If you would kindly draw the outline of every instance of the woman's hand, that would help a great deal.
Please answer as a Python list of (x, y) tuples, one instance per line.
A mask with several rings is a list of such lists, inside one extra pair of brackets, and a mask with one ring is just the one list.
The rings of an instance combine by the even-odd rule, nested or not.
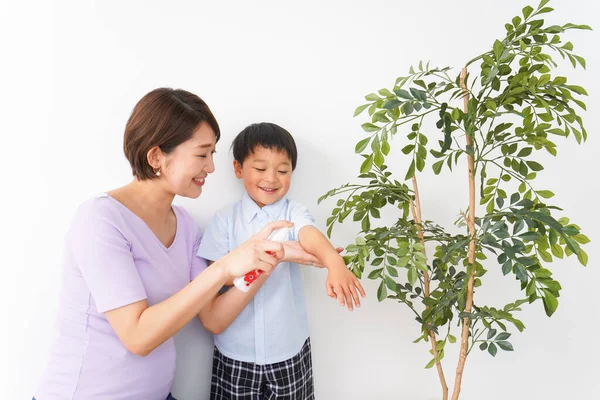
[(284, 257), (284, 248), (282, 244), (277, 242), (267, 241), (266, 239), (274, 230), (293, 226), (292, 222), (284, 221), (276, 221), (269, 224), (259, 232), (252, 237), (237, 248), (220, 259), (219, 263), (223, 265), (227, 274), (232, 278), (243, 276), (248, 272), (257, 269), (269, 274)]
[[(300, 264), (313, 266), (319, 268), (324, 268), (325, 266), (317, 257), (307, 252), (301, 245), (298, 241), (287, 241), (283, 243), (284, 251), (284, 257), (279, 261), (284, 262), (290, 262)], [(344, 250), (342, 247), (339, 247), (335, 249), (339, 254)]]

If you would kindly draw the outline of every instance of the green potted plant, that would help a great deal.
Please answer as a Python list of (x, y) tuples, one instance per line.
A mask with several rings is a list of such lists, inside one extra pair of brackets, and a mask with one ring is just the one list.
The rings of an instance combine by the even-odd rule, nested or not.
[[(548, 268), (553, 259), (574, 256), (585, 266), (589, 259), (581, 246), (589, 242), (578, 226), (562, 215), (560, 208), (549, 203), (554, 193), (534, 186), (534, 180), (545, 167), (534, 157), (540, 152), (558, 155), (557, 139), (573, 138), (580, 144), (588, 137), (578, 110), (587, 109), (580, 97), (587, 95), (585, 88), (568, 83), (566, 77), (552, 75), (557, 54), (574, 66), (585, 67), (585, 60), (573, 52), (573, 43), (562, 41), (562, 35), (571, 29), (590, 30), (589, 26), (571, 24), (547, 26), (542, 18), (554, 9), (547, 6), (549, 0), (542, 0), (536, 9), (528, 6), (506, 26), (506, 37), (494, 42), (492, 49), (470, 60), (456, 77), (451, 76), (450, 68), (433, 68), (421, 62), (405, 76), (397, 78), (394, 87), (366, 95), (367, 103), (356, 108), (355, 117), (367, 111), (370, 119), (361, 126), (368, 135), (357, 143), (355, 151), (363, 157), (358, 182), (345, 184), (326, 193), (318, 201), (333, 197), (339, 198), (327, 223), (329, 236), (334, 226), (351, 218), (362, 225), (356, 241), (346, 247), (345, 262), (360, 279), (366, 273), (369, 279), (379, 280), (378, 300), (392, 299), (410, 308), (421, 328), (416, 341), (430, 341), (432, 358), (425, 368), (436, 367), (442, 388), (442, 398), (446, 400), (450, 394), (442, 363), (448, 343), (458, 342), (459, 355), (451, 398), (458, 400), (467, 354), (476, 347), (495, 356), (498, 350), (513, 351), (510, 336), (515, 329), (521, 333), (525, 325), (515, 316), (524, 304), (541, 303), (547, 315), (551, 316), (557, 308), (561, 287)], [(455, 224), (462, 233), (452, 233), (434, 222), (423, 219), (416, 174), (424, 171), (429, 161), (436, 176), (444, 169), (469, 176), (468, 204)], [(475, 302), (474, 289), (484, 283), (486, 268), (500, 268), (503, 274), (518, 280), (523, 296), (519, 299), (511, 299), (501, 308)], [(402, 152), (409, 160), (409, 169), (398, 177), (387, 168), (386, 159), (391, 149), (390, 141), (398, 136), (404, 137)], [(398, 215), (394, 220), (381, 220), (381, 209), (388, 207), (396, 208)]]

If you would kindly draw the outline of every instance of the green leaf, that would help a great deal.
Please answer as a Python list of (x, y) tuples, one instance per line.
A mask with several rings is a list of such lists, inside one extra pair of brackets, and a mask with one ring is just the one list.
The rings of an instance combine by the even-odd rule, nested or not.
[(491, 339), (496, 335), (497, 331), (496, 329), (489, 329), (487, 335), (487, 339), (489, 340)]
[(564, 257), (564, 252), (562, 248), (559, 244), (556, 243), (551, 246), (551, 251), (554, 256), (561, 259)]
[(425, 369), (429, 369), (433, 367), (435, 364), (435, 358), (433, 358), (425, 367)]
[(523, 15), (525, 19), (528, 19), (532, 12), (533, 12), (533, 8), (531, 6), (527, 6), (522, 9)]
[(354, 113), (354, 117), (355, 117), (362, 113), (370, 104), (366, 104), (357, 107)]
[(486, 342), (482, 342), (484, 343), (481, 343), (479, 347), (481, 349), (479, 350), (485, 351), (487, 349), (488, 345), (488, 343)]
[(493, 356), (494, 358), (497, 353), (497, 348), (495, 344), (493, 343), (489, 343), (488, 350), (489, 354)]
[(512, 20), (512, 22), (515, 28), (517, 28), (521, 23), (521, 18), (519, 16), (515, 16)]
[(379, 167), (381, 167), (385, 161), (384, 158), (383, 154), (379, 151), (377, 151), (376, 153), (375, 151), (374, 163)]
[(407, 256), (402, 256), (398, 258), (397, 263), (398, 267), (406, 267), (410, 261), (411, 259), (411, 257)]
[(396, 109), (398, 107), (403, 103), (396, 99), (392, 99), (387, 101), (386, 101), (383, 106), (383, 109), (390, 110)]
[(503, 43), (498, 40), (497, 39), (494, 43), (493, 48), (494, 55), (496, 60), (500, 60), (501, 55), (504, 50), (504, 46)]
[(455, 343), (457, 339), (456, 338), (456, 337), (450, 334), (449, 333), (448, 338), (449, 342), (451, 343)]
[(500, 341), (504, 341), (508, 339), (511, 335), (510, 333), (506, 332), (501, 332), (503, 333), (498, 334), (496, 338), (496, 340)]
[(586, 62), (584, 58), (576, 55), (573, 55), (573, 56), (580, 64), (585, 70), (586, 68)]
[(378, 301), (380, 302), (386, 299), (387, 297), (387, 288), (383, 281), (381, 281), (381, 282), (378, 289), (377, 294)]
[(497, 341), (496, 343), (502, 350), (507, 351), (514, 351), (514, 349), (511, 343), (506, 341)]
[(398, 277), (398, 273), (396, 269), (395, 268), (391, 266), (387, 266), (386, 268), (388, 272), (389, 275), (393, 277)]
[(548, 252), (541, 249), (538, 249), (538, 253), (542, 260), (546, 262), (551, 262), (553, 261), (551, 256)]
[(355, 153), (360, 154), (358, 153), (362, 153), (365, 150), (369, 143), (371, 139), (369, 136), (368, 138), (366, 138), (357, 143), (355, 147)]
[(518, 236), (524, 241), (533, 241), (539, 238), (539, 233), (535, 232), (526, 232)]
[(368, 215), (366, 215), (362, 221), (362, 222), (361, 226), (363, 231), (366, 232), (370, 230), (370, 219)]
[(529, 156), (532, 152), (532, 148), (530, 147), (524, 147), (526, 148), (522, 148), (517, 155), (519, 157), (525, 157)]
[(383, 154), (387, 156), (389, 154), (390, 150), (390, 144), (386, 141), (384, 141), (381, 145), (381, 150)]
[(543, 289), (544, 297), (543, 295), (543, 300), (544, 306), (547, 316), (552, 316), (552, 315), (556, 310), (558, 306), (558, 301), (556, 297), (548, 290), (547, 289)]
[(579, 254), (578, 252), (577, 257), (579, 261), (583, 266), (587, 266), (588, 260), (588, 256), (586, 252), (582, 249), (579, 249)]
[(532, 170), (537, 172), (542, 170), (544, 169), (542, 165), (534, 161), (526, 161), (526, 163)]
[(576, 93), (580, 95), (586, 95), (587, 97), (588, 93), (587, 92), (583, 87), (574, 85), (566, 85), (567, 88)]
[(366, 173), (370, 171), (373, 165), (373, 155), (371, 155), (365, 159), (361, 166), (360, 171), (362, 173)]
[(536, 191), (537, 194), (542, 197), (546, 199), (552, 198), (554, 195), (555, 194), (551, 191), (547, 190), (539, 190), (541, 191)]
[(581, 234), (579, 234), (572, 236), (572, 238), (581, 244), (586, 244), (590, 242), (590, 240), (586, 235), (579, 233)]
[(403, 147), (401, 151), (406, 155), (410, 154), (413, 150), (414, 150), (415, 146), (414, 144), (409, 144), (404, 147)]
[(423, 170), (425, 166), (425, 162), (423, 157), (419, 155), (417, 155), (416, 160), (416, 164), (418, 171), (423, 171)]
[(408, 280), (411, 285), (414, 285), (418, 278), (418, 273), (415, 267), (410, 265), (407, 276)]
[(371, 123), (365, 123), (360, 126), (362, 127), (364, 131), (369, 132), (375, 132), (380, 130), (380, 128), (375, 125)]
[(395, 93), (398, 97), (409, 100), (413, 98), (412, 97), (406, 90), (402, 89), (398, 89), (393, 91), (395, 92)]
[(368, 276), (368, 279), (376, 279), (380, 277), (383, 270), (383, 268), (378, 268), (380, 269), (376, 269), (370, 272)]
[(432, 168), (435, 174), (437, 175), (440, 173), (443, 166), (444, 160), (442, 160), (437, 162), (432, 165)]
[(405, 177), (405, 180), (411, 179), (414, 176), (415, 172), (415, 162), (414, 159), (411, 163), (409, 168)]
[(384, 88), (378, 91), (381, 96), (387, 97), (391, 97), (394, 95), (386, 88)]

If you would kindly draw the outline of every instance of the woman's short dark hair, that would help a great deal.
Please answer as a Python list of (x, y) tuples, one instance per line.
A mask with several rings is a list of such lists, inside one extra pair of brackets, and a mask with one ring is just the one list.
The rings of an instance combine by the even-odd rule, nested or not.
[(194, 132), (202, 122), (206, 122), (212, 129), (218, 142), (220, 138), (220, 130), (216, 120), (206, 103), (198, 96), (182, 89), (158, 88), (145, 95), (135, 106), (125, 128), (124, 141), (124, 153), (130, 164), (134, 176), (140, 180), (152, 179), (156, 176), (147, 159), (147, 152), (157, 145), (166, 154), (172, 152), (177, 146), (191, 138)]

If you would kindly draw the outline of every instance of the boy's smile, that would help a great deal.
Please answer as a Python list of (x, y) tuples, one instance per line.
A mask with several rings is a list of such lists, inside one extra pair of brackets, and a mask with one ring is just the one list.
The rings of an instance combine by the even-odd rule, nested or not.
[(237, 177), (243, 180), (246, 191), (259, 207), (275, 203), (284, 197), (290, 189), (292, 166), (288, 153), (275, 148), (271, 149), (258, 146), (253, 151), (243, 162), (243, 166), (234, 160), (234, 169)]

